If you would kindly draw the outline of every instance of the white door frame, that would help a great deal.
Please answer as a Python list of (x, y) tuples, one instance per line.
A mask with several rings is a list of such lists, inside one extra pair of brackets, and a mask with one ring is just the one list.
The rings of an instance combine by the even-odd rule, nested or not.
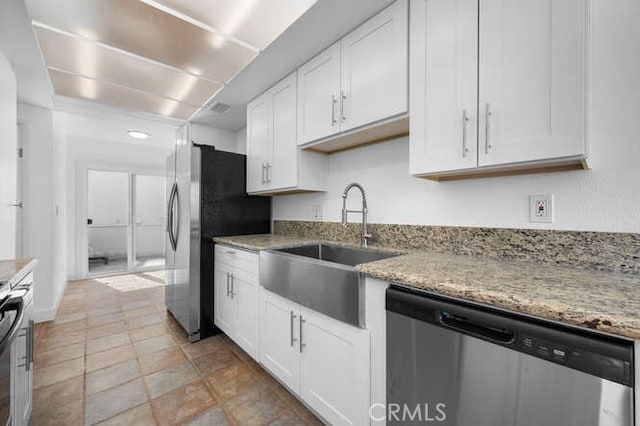
[[(162, 168), (155, 167), (133, 163), (118, 163), (81, 160), (77, 162), (76, 201), (76, 251), (76, 268), (79, 277), (92, 277), (121, 274), (131, 272), (131, 268), (135, 244), (131, 235), (133, 218), (132, 199), (134, 195), (132, 190), (133, 182), (132, 176), (137, 174), (157, 176), (165, 176), (166, 171)], [(128, 266), (127, 270), (103, 274), (89, 274), (88, 265), (88, 233), (87, 229), (88, 209), (88, 176), (89, 170), (128, 173), (128, 209), (127, 238)]]

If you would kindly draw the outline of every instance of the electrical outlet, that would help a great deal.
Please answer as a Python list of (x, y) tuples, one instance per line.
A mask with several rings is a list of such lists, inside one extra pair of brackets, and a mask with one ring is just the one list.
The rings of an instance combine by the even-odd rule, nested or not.
[(553, 194), (538, 194), (529, 196), (530, 206), (530, 222), (545, 223), (549, 223), (553, 222)]
[(323, 218), (323, 205), (313, 205), (312, 212), (313, 218), (317, 220), (322, 220)]

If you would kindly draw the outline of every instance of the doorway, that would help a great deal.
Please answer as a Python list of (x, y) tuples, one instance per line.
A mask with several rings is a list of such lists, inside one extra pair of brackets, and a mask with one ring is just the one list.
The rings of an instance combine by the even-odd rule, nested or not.
[(87, 183), (87, 258), (87, 275), (92, 277), (122, 273), (164, 269), (165, 185), (164, 176), (121, 171), (89, 169)]

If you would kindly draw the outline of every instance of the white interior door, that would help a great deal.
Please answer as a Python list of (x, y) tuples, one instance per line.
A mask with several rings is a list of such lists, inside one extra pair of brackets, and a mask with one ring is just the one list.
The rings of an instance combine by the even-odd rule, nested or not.
[(16, 80), (11, 65), (0, 51), (0, 133), (2, 137), (2, 143), (0, 143), (0, 227), (3, 236), (0, 240), (0, 259), (15, 259), (16, 215), (16, 195), (17, 141), (16, 130), (17, 115), (16, 102)]
[(480, 139), (479, 162), (480, 166), (580, 155), (585, 154), (585, 101), (587, 2), (583, 0), (481, 0), (479, 23), (479, 85)]
[(165, 226), (166, 222), (165, 177), (158, 175), (149, 175), (133, 174), (133, 181), (134, 201), (133, 206), (133, 268), (138, 270), (164, 267), (165, 257)]
[(112, 171), (89, 170), (87, 183), (88, 193), (88, 211), (87, 225), (88, 247), (88, 273), (92, 275), (124, 272), (129, 270), (130, 256), (130, 194), (130, 180), (129, 173)]
[(16, 258), (24, 258), (24, 232), (23, 221), (24, 203), (23, 190), (24, 180), (23, 176), (24, 166), (24, 150), (23, 146), (24, 138), (24, 129), (23, 125), (19, 123), (17, 127), (17, 174), (17, 191), (15, 207), (16, 207)]

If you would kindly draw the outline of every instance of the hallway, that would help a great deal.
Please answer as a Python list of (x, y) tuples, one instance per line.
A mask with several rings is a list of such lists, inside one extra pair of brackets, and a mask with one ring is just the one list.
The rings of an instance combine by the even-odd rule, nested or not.
[(166, 311), (164, 304), (164, 272), (150, 272), (69, 282), (54, 321), (36, 324), (35, 341), (34, 400), (33, 425), (165, 425), (312, 425), (321, 423), (305, 407), (227, 337), (222, 334), (193, 344), (188, 343), (185, 333)]

